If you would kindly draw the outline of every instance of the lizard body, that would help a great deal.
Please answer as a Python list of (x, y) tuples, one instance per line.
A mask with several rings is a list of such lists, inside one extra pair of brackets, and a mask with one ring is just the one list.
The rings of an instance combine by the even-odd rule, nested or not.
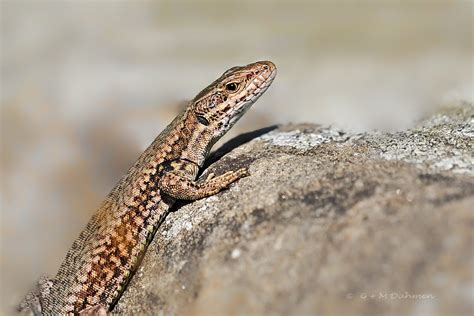
[(186, 108), (153, 142), (143, 153), (107, 197), (69, 250), (54, 279), (40, 281), (40, 293), (30, 294), (22, 305), (22, 309), (28, 309), (39, 315), (61, 315), (65, 314), (104, 315), (114, 307), (126, 287), (160, 224), (177, 199), (194, 200), (215, 194), (240, 178), (248, 175), (248, 171), (244, 168), (234, 171), (229, 171), (219, 176), (196, 180), (198, 174), (213, 144), (229, 130), (232, 126), (270, 85), (276, 74), (276, 66), (267, 60), (240, 67), (233, 67), (197, 95)]

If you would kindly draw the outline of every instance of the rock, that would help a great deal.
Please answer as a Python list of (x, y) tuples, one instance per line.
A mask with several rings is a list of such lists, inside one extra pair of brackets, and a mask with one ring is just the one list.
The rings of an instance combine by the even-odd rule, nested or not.
[(474, 159), (474, 106), (466, 104), (458, 108), (445, 110), (406, 132), (349, 134), (338, 130), (309, 124), (289, 125), (270, 128), (245, 135), (224, 147), (214, 155), (213, 164), (205, 171), (218, 174), (244, 166), (250, 166), (251, 176), (240, 180), (216, 196), (181, 205), (168, 216), (158, 231), (129, 287), (114, 310), (116, 314), (199, 315), (371, 315), (377, 314), (450, 315), (471, 314), (473, 306), (473, 287)]

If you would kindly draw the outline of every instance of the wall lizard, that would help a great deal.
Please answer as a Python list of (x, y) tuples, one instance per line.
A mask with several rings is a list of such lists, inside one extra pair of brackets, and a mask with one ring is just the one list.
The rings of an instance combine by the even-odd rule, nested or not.
[(111, 192), (72, 245), (54, 278), (40, 280), (38, 290), (29, 294), (21, 306), (20, 310), (32, 312), (36, 315), (56, 315), (69, 314), (92, 315), (106, 315), (114, 307), (137, 268), (147, 248), (160, 224), (176, 200), (194, 200), (213, 195), (225, 188), (238, 179), (249, 175), (248, 170), (244, 168), (227, 172), (219, 176), (210, 175), (205, 179), (196, 179), (214, 143), (224, 135), (266, 90), (272, 82), (276, 74), (276, 67), (271, 61), (262, 61), (239, 67), (233, 67), (197, 95), (180, 114), (166, 127), (143, 153)]

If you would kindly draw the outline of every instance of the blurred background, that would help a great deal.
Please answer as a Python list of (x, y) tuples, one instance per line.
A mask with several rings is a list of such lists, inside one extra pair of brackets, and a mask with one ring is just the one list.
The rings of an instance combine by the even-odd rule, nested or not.
[(333, 1), (329, 2), (265, 1), (234, 2), (98, 1), (1, 1), (1, 279), (0, 314), (11, 314), (14, 307), (41, 274), (54, 275), (66, 252), (100, 202), (140, 153), (173, 118), (184, 104), (228, 68), (264, 59), (272, 60), (280, 70), (273, 85), (225, 139), (241, 133), (275, 124), (291, 122), (309, 122), (337, 126), (351, 131), (402, 130), (444, 105), (461, 100), (473, 101), (473, 3), (469, 1), (447, 1)]

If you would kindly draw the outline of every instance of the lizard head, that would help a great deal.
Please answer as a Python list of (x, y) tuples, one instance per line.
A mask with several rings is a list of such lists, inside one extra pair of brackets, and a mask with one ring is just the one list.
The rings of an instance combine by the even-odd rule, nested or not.
[(276, 75), (276, 67), (271, 61), (260, 61), (244, 66), (240, 66), (231, 68), (225, 72), (222, 76), (198, 94), (193, 100), (193, 112), (198, 122), (206, 128), (214, 131), (214, 138), (217, 139), (227, 132), (262, 94), (267, 90)]

